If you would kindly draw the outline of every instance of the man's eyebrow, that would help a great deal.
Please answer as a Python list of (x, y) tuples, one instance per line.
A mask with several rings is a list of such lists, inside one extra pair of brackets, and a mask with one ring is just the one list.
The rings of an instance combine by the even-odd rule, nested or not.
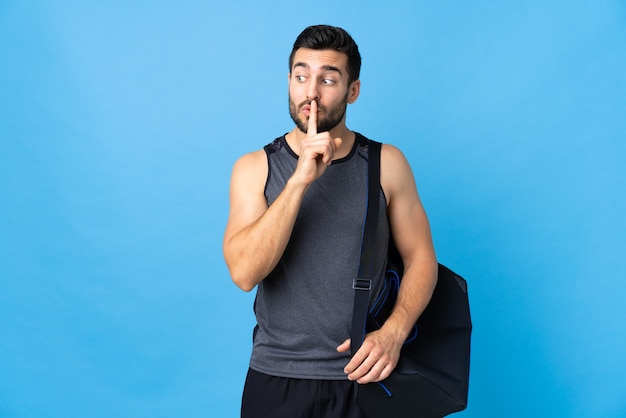
[[(343, 75), (343, 74), (340, 68), (330, 65), (325, 65), (321, 67), (324, 72), (336, 72), (340, 74), (338, 75)], [(310, 68), (310, 67), (307, 63), (303, 62), (298, 62), (293, 65), (294, 69), (298, 67), (301, 67), (307, 70), (311, 69)]]
[(331, 72), (329, 71), (338, 72), (340, 76), (341, 74), (342, 76), (342, 71), (337, 67), (332, 66), (328, 65), (326, 65), (321, 68), (326, 72)]

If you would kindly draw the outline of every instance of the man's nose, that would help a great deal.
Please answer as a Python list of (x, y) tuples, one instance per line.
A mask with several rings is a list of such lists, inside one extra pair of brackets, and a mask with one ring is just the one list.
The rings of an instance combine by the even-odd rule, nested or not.
[(307, 87), (307, 99), (310, 100), (314, 100), (318, 101), (319, 99), (319, 90), (318, 85), (315, 81), (311, 81)]

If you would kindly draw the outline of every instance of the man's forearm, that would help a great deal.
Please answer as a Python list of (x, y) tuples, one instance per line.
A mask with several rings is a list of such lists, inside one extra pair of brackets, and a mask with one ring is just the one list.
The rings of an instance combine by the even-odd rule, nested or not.
[(284, 189), (268, 209), (254, 222), (232, 236), (224, 245), (224, 254), (232, 279), (238, 287), (245, 291), (250, 291), (270, 273), (279, 261), (289, 241), (302, 200), (307, 188), (306, 186), (295, 181), (289, 180)]
[(437, 281), (437, 261), (428, 259), (418, 261), (406, 266), (397, 299), (396, 304), (392, 313), (385, 323), (385, 327), (389, 328), (403, 340), (407, 338), (414, 324), (425, 309), (430, 301)]

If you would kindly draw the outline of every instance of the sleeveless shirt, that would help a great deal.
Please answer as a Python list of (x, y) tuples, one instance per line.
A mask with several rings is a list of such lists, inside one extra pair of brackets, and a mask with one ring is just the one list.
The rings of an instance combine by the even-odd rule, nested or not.
[[(274, 270), (258, 285), (255, 303), (256, 325), (250, 367), (256, 371), (275, 376), (310, 379), (337, 380), (348, 379), (343, 370), (350, 358), (350, 353), (338, 353), (336, 348), (350, 336), (354, 294), (352, 283), (357, 274), (367, 197), (367, 174), (368, 140), (356, 132), (355, 145), (346, 157), (332, 162), (323, 175), (310, 185), (304, 196), (287, 248)], [(264, 147), (268, 160), (268, 176), (265, 188), (265, 195), (269, 206), (276, 199), (295, 170), (298, 158), (283, 135)], [(379, 293), (386, 265), (389, 233), (385, 197), (380, 187), (378, 226), (379, 245), (373, 255), (379, 279), (372, 284), (372, 298)]]

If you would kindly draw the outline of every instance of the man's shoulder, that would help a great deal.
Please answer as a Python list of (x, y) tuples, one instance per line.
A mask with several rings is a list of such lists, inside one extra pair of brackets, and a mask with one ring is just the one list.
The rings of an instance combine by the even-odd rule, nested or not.
[(382, 143), (381, 148), (381, 153), (389, 156), (392, 158), (404, 158), (404, 155), (400, 149), (396, 146), (392, 144), (388, 143)]
[(233, 174), (240, 174), (248, 177), (252, 176), (255, 177), (267, 171), (267, 159), (265, 149), (259, 149), (245, 154), (238, 158), (233, 167)]
[(381, 148), (381, 152), (390, 153), (401, 153), (401, 151), (395, 146), (387, 142), (382, 141), (375, 139), (370, 138), (366, 136), (361, 133), (354, 131), (355, 137), (358, 145), (365, 146), (365, 148), (368, 144), (373, 143), (380, 144)]
[(383, 143), (380, 148), (381, 164), (386, 162), (391, 164), (406, 160), (404, 153), (396, 146), (392, 144), (387, 143)]
[(275, 139), (263, 147), (264, 152), (268, 154), (272, 154), (281, 150), (286, 147), (286, 142), (285, 135), (284, 135)]
[(406, 160), (406, 158), (402, 151), (396, 146), (390, 143), (376, 140), (369, 138), (362, 134), (358, 132), (354, 131), (355, 135), (355, 139), (358, 145), (366, 149), (370, 143), (375, 143), (380, 145), (380, 152), (381, 164), (386, 165), (395, 164), (399, 162), (404, 163)]
[(267, 154), (270, 154), (278, 151), (284, 147), (284, 135), (274, 139), (261, 148), (247, 153), (239, 157), (235, 164), (235, 165), (256, 164), (262, 163), (266, 161)]
[(400, 149), (394, 145), (390, 143), (371, 139), (358, 132), (355, 132), (356, 140), (359, 145), (367, 147), (371, 143), (380, 144), (381, 156), (384, 160), (389, 160), (393, 161), (399, 159), (405, 159), (404, 155)]

